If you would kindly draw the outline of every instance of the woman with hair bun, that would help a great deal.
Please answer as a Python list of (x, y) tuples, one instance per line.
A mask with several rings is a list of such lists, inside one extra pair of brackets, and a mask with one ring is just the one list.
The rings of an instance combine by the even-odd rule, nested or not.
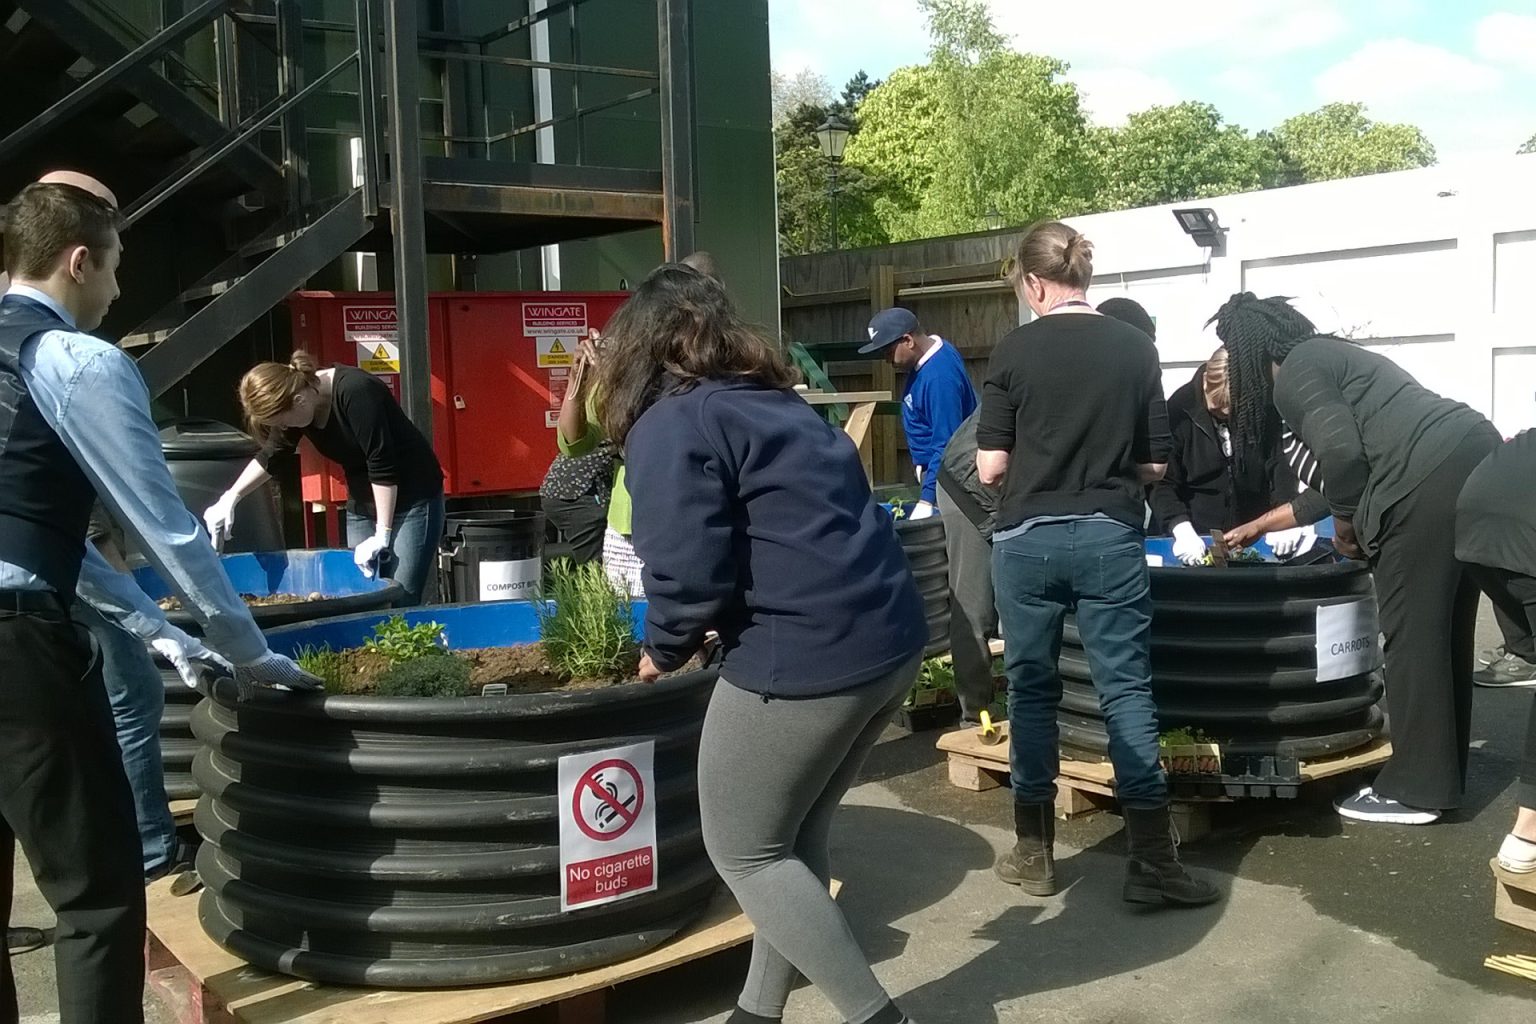
[(1059, 761), (1057, 710), (1063, 691), (1057, 666), (1066, 612), (1074, 610), (1108, 733), (1108, 746), (1129, 840), (1129, 862), (1122, 897), (1136, 904), (1201, 905), (1220, 899), (1216, 887), (1185, 872), (1176, 855), (1150, 675), (1151, 598), (1144, 546), (1144, 488), (1163, 477), (1171, 446), (1159, 361), (1153, 341), (1139, 329), (1097, 312), (1084, 296), (1093, 276), (1091, 242), (1068, 225), (1052, 222), (1031, 228), (1014, 259), (1011, 282), (1037, 318), (1008, 334), (996, 348), (988, 369), (977, 435), (977, 468), (982, 484), (1003, 490), (993, 541), (994, 588), (1005, 643), (1017, 845), (996, 864), (997, 876), (1035, 896), (1057, 892), (1053, 861), (1054, 807)]
[(263, 442), (263, 448), (224, 495), (203, 513), (211, 537), (228, 539), (238, 501), (270, 478), (271, 464), (293, 454), (300, 440), (307, 437), (322, 456), (341, 465), (350, 493), (346, 529), (356, 563), (366, 575), (392, 576), (404, 589), (403, 605), (417, 605), (432, 599), (437, 550), (444, 524), (443, 474), (430, 442), (408, 418), (380, 378), (355, 367), (341, 366), (320, 370), (310, 354), (297, 350), (288, 363), (264, 362), (251, 369), (240, 382), (239, 394), (249, 430)]

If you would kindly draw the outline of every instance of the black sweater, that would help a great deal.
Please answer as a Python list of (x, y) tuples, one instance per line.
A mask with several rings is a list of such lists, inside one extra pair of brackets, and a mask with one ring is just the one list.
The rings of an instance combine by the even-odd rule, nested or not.
[(1165, 477), (1151, 488), (1150, 500), (1162, 532), (1169, 533), (1178, 524), (1188, 522), (1202, 535), (1214, 530), (1228, 530), (1258, 517), (1276, 505), (1292, 500), (1298, 493), (1297, 479), (1279, 448), (1280, 430), (1274, 430), (1276, 445), (1262, 457), (1240, 461), (1227, 458), (1215, 419), (1211, 416), (1204, 398), (1204, 367), (1199, 368), (1192, 380), (1177, 390), (1167, 399), (1172, 448)]
[(404, 413), (385, 384), (375, 375), (354, 367), (337, 366), (334, 373), (330, 414), (324, 426), (277, 432), (269, 437), (255, 460), (267, 470), (280, 459), (291, 456), (301, 439), (308, 438), (322, 456), (341, 465), (347, 484), (351, 510), (372, 518), (374, 511), (371, 483), (398, 485), (397, 516), (412, 504), (442, 494), (443, 474), (431, 444)]
[(1144, 492), (1137, 466), (1167, 461), (1171, 444), (1156, 347), (1142, 331), (1104, 315), (1069, 313), (1044, 316), (1009, 333), (994, 351), (987, 373), (977, 437), (978, 448), (1011, 453), (997, 529), (1001, 532), (1036, 517), (1105, 515), (1140, 529), (1144, 521)]
[(1276, 376), (1274, 402), (1284, 421), (1316, 457), (1326, 483), (1324, 494), (1335, 516), (1352, 520), (1365, 552), (1374, 555), (1379, 547), (1382, 515), (1426, 479), (1474, 430), (1498, 438), (1492, 424), (1476, 410), (1423, 388), (1410, 374), (1388, 358), (1341, 339), (1320, 336), (1299, 344), (1288, 356)]
[(772, 697), (809, 697), (857, 686), (892, 671), (919, 654), (928, 638), (921, 599), (889, 516), (874, 503), (858, 454), (845, 433), (830, 426), (798, 395), (745, 382), (711, 380), (682, 393), (665, 394), (637, 420), (625, 443), (626, 477), (633, 504), (633, 544), (645, 566), (646, 648), (662, 671), (678, 668), (698, 649), (707, 629), (718, 630), (724, 649), (723, 678), (740, 688)]

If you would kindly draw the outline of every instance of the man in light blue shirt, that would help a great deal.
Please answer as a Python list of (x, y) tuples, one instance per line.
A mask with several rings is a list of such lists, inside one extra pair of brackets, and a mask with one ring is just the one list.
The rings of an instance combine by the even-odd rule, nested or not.
[[(59, 920), (56, 947), (61, 1022), (141, 1022), (143, 900), (137, 836), (96, 653), (70, 622), (68, 608), (76, 593), (195, 677), (195, 665), (223, 661), (169, 623), (131, 578), (114, 570), (84, 540), (91, 489), (135, 539), (246, 684), (318, 689), (319, 681), (269, 649), (193, 515), (182, 504), (163, 460), (145, 386), (134, 362), (117, 348), (81, 332), (96, 327), (117, 295), (116, 272), (121, 253), (111, 193), (56, 181), (28, 186), (11, 205), (5, 248), (12, 284), (0, 305), (0, 822), (1, 875), (8, 888), (13, 836), (20, 841)], [(16, 999), (8, 976), (0, 978), (0, 1008)]]

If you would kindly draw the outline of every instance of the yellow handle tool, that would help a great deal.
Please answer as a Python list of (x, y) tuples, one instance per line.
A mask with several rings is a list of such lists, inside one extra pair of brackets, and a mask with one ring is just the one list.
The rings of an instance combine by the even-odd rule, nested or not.
[(1002, 743), (1006, 735), (1001, 727), (993, 722), (989, 711), (983, 709), (980, 713), (980, 723), (977, 730), (977, 736), (983, 745), (992, 746)]

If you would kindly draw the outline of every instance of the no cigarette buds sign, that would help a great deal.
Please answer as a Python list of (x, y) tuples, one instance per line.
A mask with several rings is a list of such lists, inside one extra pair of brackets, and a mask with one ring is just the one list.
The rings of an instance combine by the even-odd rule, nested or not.
[(657, 889), (654, 742), (637, 745), (562, 757), (558, 766), (562, 911), (606, 904)]

